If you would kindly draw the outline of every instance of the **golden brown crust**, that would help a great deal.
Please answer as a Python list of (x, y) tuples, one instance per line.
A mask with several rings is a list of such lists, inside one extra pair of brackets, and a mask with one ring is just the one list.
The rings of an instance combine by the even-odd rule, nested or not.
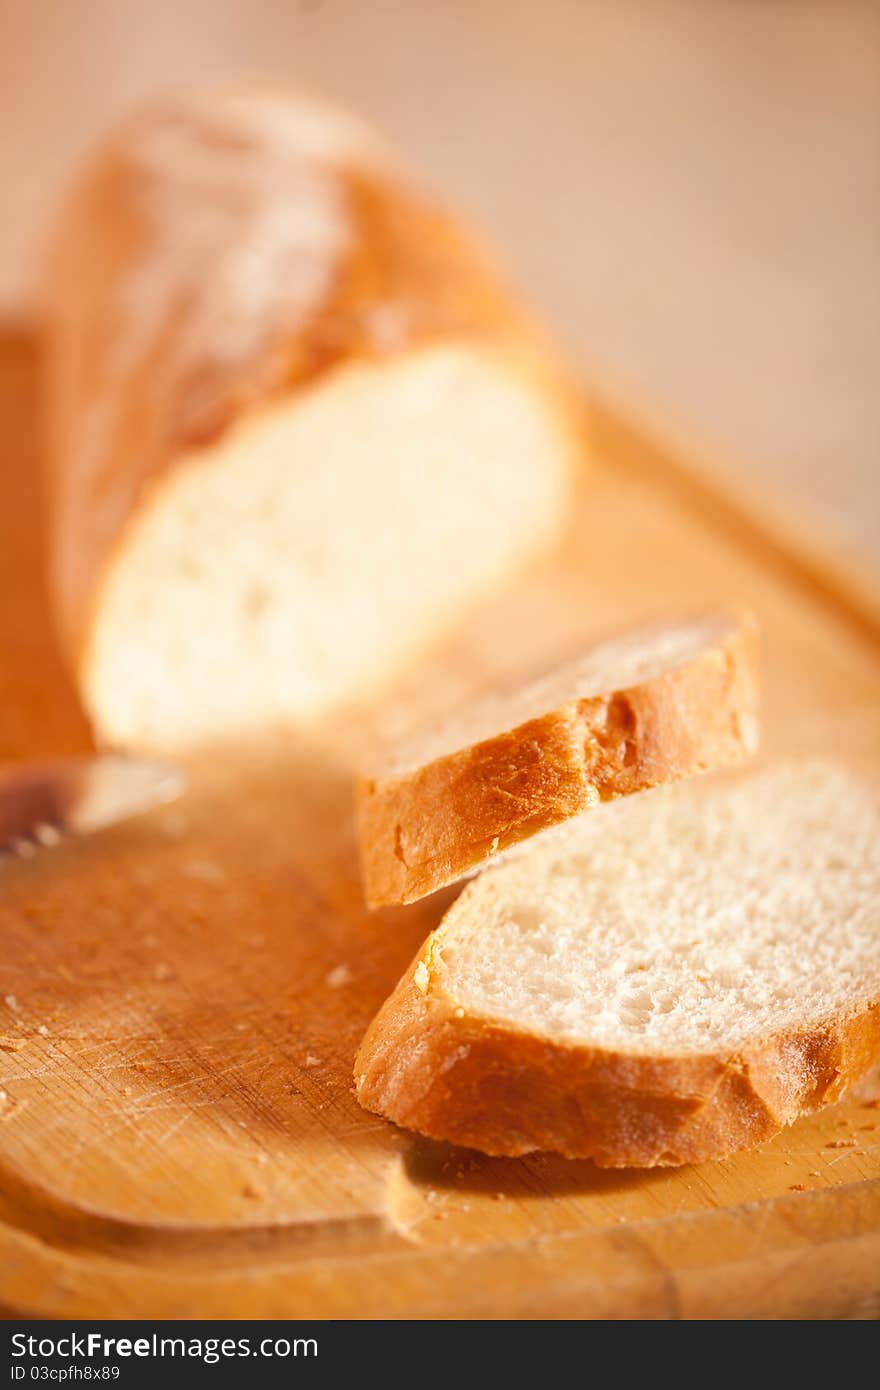
[(403, 773), (360, 780), (356, 788), (362, 870), (369, 906), (412, 902), (462, 877), (496, 853), (597, 804), (713, 768), (736, 764), (753, 751), (757, 693), (758, 639), (754, 621), (742, 615), (729, 621), (725, 638), (709, 645), (689, 663), (631, 687), (571, 702), (507, 731)]
[[(345, 250), (331, 265), (321, 301), (293, 321), (281, 303), (255, 336), (251, 351), (227, 359), (208, 338), (176, 362), (181, 341), (192, 338), (192, 313), (185, 294), (169, 294), (170, 307), (139, 356), (120, 348), (120, 315), (134, 283), (142, 289), (161, 268), (139, 146), (153, 116), (138, 119), (104, 151), (71, 198), (57, 230), (45, 294), (44, 332), (54, 584), (63, 638), (76, 664), (87, 641), (91, 610), (111, 556), (146, 491), (195, 449), (207, 448), (241, 419), (311, 386), (348, 362), (385, 360), (440, 341), (471, 342), (500, 355), (558, 397), (561, 412), (572, 410), (573, 394), (533, 323), (514, 305), (500, 276), (460, 224), (403, 182), (382, 160), (358, 162), (351, 150), (316, 162), (330, 199), (346, 224)], [(155, 122), (168, 119), (161, 108)]]
[[(735, 1055), (664, 1057), (629, 1055), (545, 1039), (458, 1011), (431, 976), (430, 942), (368, 1028), (355, 1064), (358, 1099), (365, 1108), (423, 1134), (495, 1155), (518, 1156), (538, 1149), (592, 1159), (602, 1167), (674, 1166), (718, 1158), (764, 1142), (803, 1114), (841, 1098), (880, 1058), (880, 1000), (851, 1016), (836, 1018), (808, 1031), (782, 1033)], [(423, 993), (413, 978), (417, 966), (426, 989)]]

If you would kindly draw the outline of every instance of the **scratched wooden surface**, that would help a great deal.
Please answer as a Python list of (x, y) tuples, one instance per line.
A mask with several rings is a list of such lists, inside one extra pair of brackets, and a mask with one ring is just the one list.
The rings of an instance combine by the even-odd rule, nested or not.
[[(221, 752), (192, 766), (186, 799), (133, 824), (0, 868), (0, 1303), (7, 1311), (55, 1316), (318, 1316), (871, 1317), (880, 1312), (880, 1110), (869, 1092), (797, 1125), (753, 1154), (682, 1171), (610, 1172), (548, 1156), (496, 1161), (420, 1140), (359, 1111), (352, 1094), (351, 1061), (364, 1026), (452, 895), (369, 917), (361, 902), (350, 821), (349, 773), (376, 714), (367, 709), (318, 732)], [(399, 696), (428, 708), (569, 649), (585, 634), (680, 601), (747, 600), (760, 612), (766, 636), (766, 747), (880, 759), (880, 626), (870, 596), (804, 554), (788, 554), (767, 531), (711, 494), (612, 410), (598, 411), (596, 464), (566, 549), (525, 584), (477, 614), (460, 637), (400, 687)], [(16, 758), (88, 747), (88, 732), (52, 647), (40, 577), (33, 364), (23, 340), (0, 352), (0, 399), (4, 423), (0, 523), (0, 757)]]

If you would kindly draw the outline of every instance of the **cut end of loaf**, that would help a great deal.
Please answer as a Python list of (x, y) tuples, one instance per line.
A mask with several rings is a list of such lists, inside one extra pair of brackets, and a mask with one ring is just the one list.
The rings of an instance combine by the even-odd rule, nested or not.
[(268, 408), (161, 479), (124, 532), (103, 586), (81, 668), (86, 701), (96, 726), (110, 744), (173, 748), (315, 715), (370, 693), (459, 616), (467, 603), (548, 546), (563, 525), (579, 445), (567, 414), (514, 361), (475, 349), (449, 346), (426, 349), (397, 359), (342, 368), (304, 394)]
[(308, 100), (236, 91), (163, 100), (124, 122), (73, 189), (52, 242), (45, 296), (46, 371), (52, 516), (51, 585), (61, 633), (98, 735), (104, 742), (175, 749), (318, 714), (367, 695), (463, 615), (467, 604), (528, 560), (558, 534), (567, 514), (582, 424), (567, 382), (540, 337), (468, 230), (403, 180), (394, 160), (358, 119)]
[(810, 1109), (838, 1098), (880, 1058), (880, 780), (828, 763), (792, 764), (657, 792), (653, 797), (609, 807), (561, 827), (464, 891), (368, 1031), (356, 1065), (361, 1104), (420, 1132), (494, 1153), (517, 1154), (541, 1147), (615, 1166), (696, 1162), (757, 1144)]
[(456, 717), (396, 745), (381, 771), (361, 780), (358, 789), (359, 836), (366, 899), (371, 907), (414, 901), (470, 873), (501, 852), (600, 803), (715, 768), (737, 764), (754, 752), (757, 743), (758, 649), (756, 624), (748, 613), (720, 612), (650, 623), (594, 645), (579, 658), (523, 689), (472, 703)]

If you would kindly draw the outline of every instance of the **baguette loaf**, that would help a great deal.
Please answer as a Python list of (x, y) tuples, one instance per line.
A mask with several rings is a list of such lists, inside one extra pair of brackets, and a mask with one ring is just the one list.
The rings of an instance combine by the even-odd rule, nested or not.
[(51, 582), (63, 637), (94, 724), (105, 742), (171, 747), (289, 719), (309, 718), (378, 686), (418, 649), (458, 619), (467, 604), (554, 541), (564, 521), (581, 444), (581, 421), (551, 356), (480, 251), (456, 223), (407, 186), (378, 142), (353, 119), (311, 104), (263, 96), (230, 95), (168, 103), (131, 121), (101, 154), (69, 202), (53, 242), (45, 309), (51, 501)]
[(368, 905), (411, 902), (463, 876), (500, 851), (603, 802), (715, 767), (738, 763), (755, 748), (757, 737), (757, 631), (751, 617), (721, 612), (690, 619), (656, 622), (595, 645), (580, 658), (523, 690), (472, 705), (460, 716), (399, 746), (383, 771), (359, 780), (356, 788), (361, 862)]
[(717, 1157), (760, 1143), (807, 1111), (840, 1098), (880, 1057), (880, 783), (835, 764), (789, 764), (670, 789), (611, 806), (560, 828), (483, 875), (459, 897), (369, 1028), (356, 1062), (357, 1090), (363, 1106), (428, 1135), (503, 1156), (543, 1149), (592, 1158), (602, 1166), (677, 1165)]

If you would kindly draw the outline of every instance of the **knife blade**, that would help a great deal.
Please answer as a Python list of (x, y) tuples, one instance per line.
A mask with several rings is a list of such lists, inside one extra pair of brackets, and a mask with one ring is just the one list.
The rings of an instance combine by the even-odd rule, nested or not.
[(66, 835), (86, 835), (178, 798), (186, 782), (182, 771), (172, 764), (110, 754), (62, 759), (38, 764), (8, 765), (0, 769), (0, 852), (29, 858), (42, 847), (49, 848)]

